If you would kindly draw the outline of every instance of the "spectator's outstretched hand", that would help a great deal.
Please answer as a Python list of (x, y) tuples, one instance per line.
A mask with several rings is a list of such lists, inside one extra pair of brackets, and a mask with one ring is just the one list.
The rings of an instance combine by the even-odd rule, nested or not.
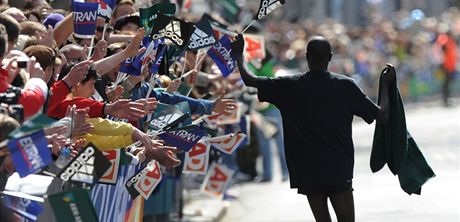
[(144, 47), (140, 49), (139, 50), (139, 46), (141, 45), (142, 40), (144, 37), (145, 30), (142, 28), (141, 27), (128, 45), (125, 50), (124, 50), (127, 55), (127, 57), (132, 57), (136, 56), (141, 53), (142, 53), (147, 49)]
[(145, 116), (147, 114), (144, 110), (144, 105), (141, 103), (131, 102), (131, 100), (125, 99), (120, 99), (113, 103), (109, 104), (106, 105), (104, 110), (106, 115), (107, 114), (117, 118), (122, 118), (132, 120), (137, 120)]
[(143, 105), (143, 110), (148, 114), (152, 114), (156, 110), (158, 102), (156, 98), (152, 97), (150, 98), (145, 99), (141, 99), (134, 101), (137, 103), (139, 103)]
[(86, 118), (88, 118), (89, 107), (88, 109), (88, 107), (84, 109), (76, 109), (75, 107), (71, 107), (69, 106), (66, 113), (66, 117), (74, 118), (73, 119), (73, 127), (71, 137), (84, 135), (93, 129), (95, 127), (91, 124), (86, 122)]
[(71, 69), (69, 73), (63, 79), (64, 82), (70, 87), (72, 87), (86, 78), (86, 76), (88, 73), (90, 67), (93, 63), (93, 61), (91, 60), (88, 60), (80, 62), (73, 67)]
[(177, 166), (180, 165), (181, 161), (180, 160), (176, 158), (175, 154), (179, 152), (179, 150), (175, 147), (168, 146), (164, 146), (161, 142), (157, 141), (156, 145), (152, 147), (146, 147), (145, 150), (146, 161), (153, 159), (157, 160), (162, 165), (169, 169)]
[(37, 37), (38, 35), (38, 43), (41, 45), (47, 46), (52, 48), (54, 43), (54, 30), (52, 26), (50, 25), (48, 25), (47, 30), (46, 32), (41, 32), (37, 31), (36, 34)]
[(237, 55), (242, 55), (242, 54), (244, 50), (244, 46), (245, 44), (244, 39), (242, 34), (238, 34), (235, 41), (231, 43), (231, 47), (234, 54), (235, 53)]
[(119, 99), (120, 99), (124, 92), (124, 90), (123, 86), (119, 85), (118, 86), (111, 88), (107, 88), (106, 93), (108, 98), (110, 102), (113, 102)]
[(182, 82), (180, 78), (177, 78), (170, 82), (170, 83), (166, 89), (166, 92), (171, 93), (175, 93), (178, 89)]
[(96, 61), (97, 61), (103, 58), (107, 55), (107, 50), (108, 44), (105, 40), (101, 40), (96, 44), (94, 53), (91, 58), (91, 60)]
[(214, 106), (213, 111), (219, 113), (223, 113), (228, 114), (232, 113), (232, 111), (236, 109), (237, 105), (236, 101), (233, 99), (226, 99), (220, 98), (216, 100)]
[(30, 75), (30, 78), (39, 78), (43, 80), (45, 80), (45, 73), (40, 65), (41, 64), (37, 62), (35, 57), (32, 56), (29, 60), (27, 65), (27, 69)]

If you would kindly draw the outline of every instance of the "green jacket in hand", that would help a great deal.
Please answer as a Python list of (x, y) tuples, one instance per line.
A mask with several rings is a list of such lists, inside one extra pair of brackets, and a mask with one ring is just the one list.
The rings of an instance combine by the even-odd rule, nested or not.
[[(415, 193), (420, 195), (421, 187), (429, 178), (436, 176), (426, 161), (412, 137), (408, 133), (406, 125), (404, 107), (397, 85), (396, 77), (388, 86), (389, 106), (389, 118), (385, 124), (377, 123), (375, 128), (373, 144), (371, 155), (370, 165), (372, 172), (376, 172), (383, 168), (384, 165), (387, 164), (392, 173), (398, 176), (400, 183), (402, 189), (409, 194)], [(380, 105), (380, 91), (378, 102)]]

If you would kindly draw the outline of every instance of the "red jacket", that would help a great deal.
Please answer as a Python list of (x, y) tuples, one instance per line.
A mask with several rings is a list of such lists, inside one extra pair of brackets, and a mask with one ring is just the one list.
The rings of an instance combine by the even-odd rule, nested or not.
[(91, 108), (88, 114), (90, 118), (102, 117), (103, 118), (105, 116), (104, 111), (105, 103), (96, 101), (94, 100), (81, 97), (76, 97), (72, 100), (71, 96), (67, 96), (64, 100), (56, 105), (54, 109), (49, 109), (48, 112), (48, 116), (56, 118), (64, 118), (68, 107), (73, 105), (74, 104), (75, 104), (77, 109), (82, 109), (87, 107)]
[(47, 112), (49, 116), (50, 111), (54, 110), (62, 101), (66, 99), (67, 95), (70, 93), (70, 89), (66, 83), (64, 81), (60, 80), (61, 81), (56, 82), (51, 86), (50, 91), (48, 102)]

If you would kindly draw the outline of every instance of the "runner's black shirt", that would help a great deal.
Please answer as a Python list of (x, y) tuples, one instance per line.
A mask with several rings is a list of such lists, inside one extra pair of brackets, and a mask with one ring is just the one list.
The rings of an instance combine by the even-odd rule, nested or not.
[(373, 122), (379, 110), (378, 106), (364, 94), (352, 79), (345, 76), (327, 72), (307, 72), (307, 73), (274, 78), (259, 77), (257, 83), (259, 101), (267, 101), (277, 106), (281, 111), (283, 122), (285, 150), (292, 189), (307, 186), (330, 185), (341, 185), (353, 178), (354, 152), (352, 137), (352, 121), (354, 115), (361, 117), (369, 124)]

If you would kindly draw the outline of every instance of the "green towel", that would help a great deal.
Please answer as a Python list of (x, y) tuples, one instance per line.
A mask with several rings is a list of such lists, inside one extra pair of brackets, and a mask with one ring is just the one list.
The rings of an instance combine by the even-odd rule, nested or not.
[[(376, 172), (383, 168), (384, 165), (387, 164), (392, 173), (398, 176), (401, 188), (408, 194), (420, 194), (422, 185), (435, 175), (433, 171), (426, 161), (414, 140), (407, 130), (403, 103), (399, 92), (395, 78), (389, 85), (389, 105), (390, 103), (389, 118), (385, 124), (376, 123), (372, 148), (371, 155), (370, 165), (372, 172)], [(380, 104), (381, 95), (379, 91), (379, 96), (378, 103)]]
[[(389, 118), (385, 124), (376, 123), (370, 164), (372, 172), (376, 172), (383, 168), (386, 163), (393, 174), (397, 174), (403, 164), (407, 154), (407, 139), (406, 132), (407, 134), (404, 108), (402, 100), (397, 87), (396, 77), (390, 84), (388, 89), (389, 103), (390, 106), (389, 111)], [(378, 105), (380, 104), (381, 96), (379, 91)]]
[(421, 186), (431, 178), (436, 176), (433, 171), (426, 161), (423, 155), (411, 135), (407, 131), (408, 143), (408, 151), (406, 160), (403, 165), (399, 172), (398, 176), (400, 183), (401, 188), (407, 193), (411, 194), (415, 193), (420, 195), (421, 191)]

